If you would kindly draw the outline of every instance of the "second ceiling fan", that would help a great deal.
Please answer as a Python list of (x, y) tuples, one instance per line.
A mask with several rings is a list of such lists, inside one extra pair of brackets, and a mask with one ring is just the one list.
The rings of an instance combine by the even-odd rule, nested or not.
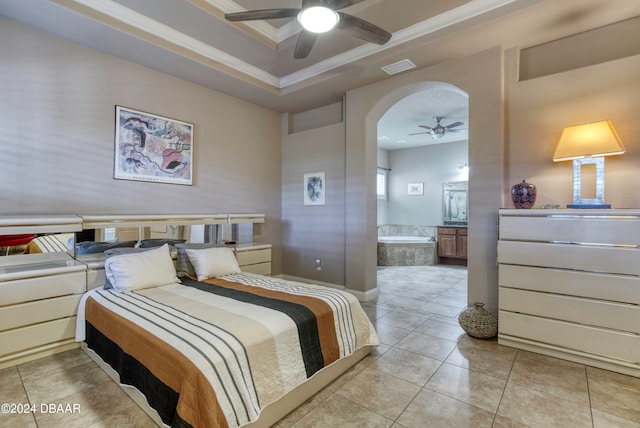
[(458, 121), (445, 126), (441, 124), (441, 121), (446, 118), (439, 115), (436, 119), (436, 125), (432, 127), (424, 125), (420, 125), (418, 126), (427, 130), (427, 131), (416, 133), (409, 134), (409, 135), (430, 134), (433, 139), (442, 139), (447, 132), (462, 132), (465, 130), (459, 129), (452, 129), (462, 125), (465, 123)]
[(346, 31), (354, 36), (366, 41), (382, 45), (389, 41), (392, 35), (383, 29), (369, 22), (349, 14), (337, 11), (360, 2), (364, 0), (302, 0), (302, 8), (286, 8), (257, 10), (225, 14), (225, 18), (230, 21), (269, 20), (267, 19), (291, 18), (296, 17), (303, 28), (297, 40), (294, 55), (296, 59), (307, 58), (317, 39), (317, 35), (335, 28)]

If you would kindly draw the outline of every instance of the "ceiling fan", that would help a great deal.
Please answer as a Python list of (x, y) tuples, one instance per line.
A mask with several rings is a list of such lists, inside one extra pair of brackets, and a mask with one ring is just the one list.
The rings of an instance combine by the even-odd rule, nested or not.
[(463, 125), (464, 123), (458, 121), (448, 125), (444, 126), (440, 123), (446, 117), (436, 117), (436, 126), (431, 127), (424, 125), (420, 125), (418, 126), (425, 129), (428, 130), (424, 132), (414, 133), (408, 135), (430, 134), (433, 139), (442, 139), (447, 132), (462, 132), (465, 130), (459, 129), (451, 129)]
[(348, 32), (353, 35), (366, 41), (382, 45), (389, 41), (391, 34), (383, 29), (369, 22), (354, 16), (338, 11), (354, 4), (359, 3), (364, 0), (302, 0), (302, 7), (297, 9), (293, 8), (267, 9), (232, 13), (225, 14), (225, 18), (230, 21), (264, 20), (296, 17), (303, 29), (298, 37), (294, 53), (294, 58), (299, 59), (307, 57), (315, 43), (319, 33), (327, 32), (335, 27)]

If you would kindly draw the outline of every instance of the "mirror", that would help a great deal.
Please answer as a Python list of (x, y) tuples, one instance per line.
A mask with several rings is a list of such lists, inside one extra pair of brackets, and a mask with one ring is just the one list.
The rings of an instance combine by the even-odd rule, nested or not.
[(78, 244), (87, 241), (112, 242), (117, 242), (151, 240), (183, 240), (189, 243), (222, 243), (225, 239), (226, 229), (231, 229), (231, 225), (215, 224), (193, 224), (191, 225), (168, 225), (109, 227), (94, 229), (86, 229), (76, 234)]
[(23, 255), (49, 253), (65, 253), (73, 257), (73, 250), (75, 243), (73, 233), (36, 233), (30, 234), (18, 234), (0, 235), (0, 256)]
[(3, 258), (0, 265), (9, 266), (67, 260), (73, 256), (74, 243), (74, 232), (81, 230), (81, 221), (79, 217), (74, 215), (25, 215), (0, 215), (0, 254)]
[(152, 225), (154, 226), (142, 227), (133, 226), (131, 227), (108, 227), (96, 229), (94, 239), (97, 241), (137, 241), (145, 239), (188, 239), (188, 232), (189, 226), (171, 225)]
[(181, 242), (192, 243), (211, 243), (217, 245), (224, 245), (246, 243), (251, 243), (253, 239), (253, 226), (257, 223), (265, 223), (265, 214), (212, 214), (208, 215), (190, 214), (172, 215), (82, 215), (82, 231), (76, 234), (76, 256), (83, 255), (83, 260), (94, 259), (101, 256), (105, 249), (133, 246), (148, 247), (162, 245), (160, 241), (173, 241), (167, 243), (174, 245)]
[(457, 182), (447, 182), (443, 184), (443, 221), (444, 225), (467, 225), (468, 187), (468, 181), (461, 181)]

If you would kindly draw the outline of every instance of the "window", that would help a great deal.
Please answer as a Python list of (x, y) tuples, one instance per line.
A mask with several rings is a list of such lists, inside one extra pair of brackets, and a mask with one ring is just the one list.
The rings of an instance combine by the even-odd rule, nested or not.
[(379, 169), (378, 168), (377, 179), (377, 185), (376, 190), (378, 200), (379, 199), (386, 199), (386, 171)]

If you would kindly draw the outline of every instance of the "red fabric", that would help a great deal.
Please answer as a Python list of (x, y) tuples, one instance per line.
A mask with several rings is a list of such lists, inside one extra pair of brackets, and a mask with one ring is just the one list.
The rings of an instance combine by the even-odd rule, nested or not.
[(35, 238), (35, 234), (16, 234), (12, 235), (0, 235), (0, 247), (4, 247), (20, 245), (26, 244), (30, 242), (31, 240)]

